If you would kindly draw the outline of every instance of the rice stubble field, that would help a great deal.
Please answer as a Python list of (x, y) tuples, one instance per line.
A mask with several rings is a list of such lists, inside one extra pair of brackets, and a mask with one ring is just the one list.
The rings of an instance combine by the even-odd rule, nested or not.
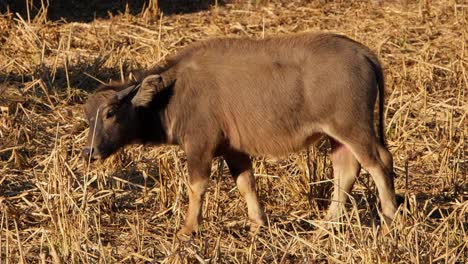
[[(0, 16), (0, 263), (208, 263), (466, 263), (468, 258), (467, 105), (468, 77), (467, 68), (468, 4), (462, 0), (379, 1), (239, 1), (211, 5), (197, 11), (166, 14), (157, 10), (155, 0), (135, 13), (130, 7), (92, 19), (51, 19), (46, 1), (25, 13), (6, 12)], [(325, 237), (316, 235), (330, 200), (332, 173), (328, 142), (324, 141), (303, 151), (282, 157), (255, 157), (254, 164), (258, 192), (268, 215), (268, 226), (250, 235), (245, 204), (222, 160), (213, 161), (210, 186), (204, 201), (204, 221), (199, 232), (188, 242), (179, 242), (175, 234), (182, 224), (188, 202), (185, 184), (187, 175), (185, 153), (178, 147), (130, 146), (103, 162), (89, 164), (80, 157), (88, 131), (81, 105), (100, 83), (124, 80), (135, 70), (147, 68), (195, 41), (224, 36), (260, 38), (306, 31), (324, 31), (344, 34), (370, 47), (381, 58), (386, 78), (385, 130), (388, 146), (394, 157), (397, 193), (405, 198), (390, 232), (384, 235), (379, 232), (379, 214), (375, 186), (364, 169), (353, 190), (343, 224)]]

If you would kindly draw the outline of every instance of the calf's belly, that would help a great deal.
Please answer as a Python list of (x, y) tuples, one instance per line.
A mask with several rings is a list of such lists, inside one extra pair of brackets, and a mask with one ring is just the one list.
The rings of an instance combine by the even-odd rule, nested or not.
[(299, 151), (316, 142), (325, 135), (319, 132), (312, 132), (310, 133), (276, 133), (268, 134), (260, 133), (252, 137), (248, 137), (241, 134), (237, 142), (230, 141), (231, 147), (253, 156), (260, 155), (280, 156)]

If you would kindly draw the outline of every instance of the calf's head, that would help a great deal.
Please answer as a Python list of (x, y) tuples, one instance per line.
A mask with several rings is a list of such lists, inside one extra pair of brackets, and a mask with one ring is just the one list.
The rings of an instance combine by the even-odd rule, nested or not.
[(155, 95), (165, 87), (161, 75), (150, 75), (143, 80), (141, 84), (124, 87), (108, 86), (98, 89), (95, 94), (90, 96), (84, 106), (85, 117), (89, 125), (88, 137), (86, 146), (83, 150), (83, 155), (87, 160), (104, 159), (108, 157), (125, 145), (138, 142), (141, 134), (142, 125), (142, 121), (139, 115), (138, 108), (147, 107)]

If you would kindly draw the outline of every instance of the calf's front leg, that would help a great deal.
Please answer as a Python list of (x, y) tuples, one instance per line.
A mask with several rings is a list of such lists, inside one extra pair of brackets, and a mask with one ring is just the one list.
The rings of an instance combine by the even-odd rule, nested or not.
[(255, 183), (255, 178), (253, 173), (252, 162), (247, 154), (232, 151), (224, 155), (225, 160), (242, 196), (243, 196), (247, 203), (248, 215), (249, 219), (252, 221), (251, 228), (252, 233), (260, 226), (264, 226), (266, 223), (266, 215), (262, 207), (259, 202), (256, 190)]
[(197, 230), (202, 220), (202, 204), (205, 192), (208, 185), (210, 173), (211, 157), (199, 153), (187, 152), (188, 172), (188, 180), (187, 184), (189, 200), (189, 204), (185, 220), (185, 223), (181, 230), (177, 234), (178, 238), (185, 241), (191, 234)]

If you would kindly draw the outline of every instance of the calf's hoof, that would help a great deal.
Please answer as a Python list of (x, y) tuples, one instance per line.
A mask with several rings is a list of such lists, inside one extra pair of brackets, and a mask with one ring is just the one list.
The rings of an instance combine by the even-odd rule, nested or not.
[(333, 235), (333, 230), (318, 228), (317, 229), (313, 231), (313, 233), (314, 239), (319, 241), (327, 239), (331, 236), (329, 235)]
[(250, 227), (250, 233), (253, 234), (257, 233), (257, 231), (259, 231), (261, 227), (266, 226), (262, 223), (263, 224), (254, 223), (256, 222), (251, 222)]
[(390, 233), (391, 233), (391, 228), (393, 221), (393, 217), (383, 216), (381, 221), (380, 228), (380, 234), (384, 236), (385, 236)]
[(314, 221), (313, 224), (316, 228), (313, 232), (315, 239), (320, 240), (326, 239), (330, 236), (332, 236), (342, 229), (344, 228), (342, 222), (338, 222), (336, 218), (332, 218), (328, 216), (322, 220)]
[(185, 242), (190, 240), (192, 236), (196, 229), (191, 228), (184, 226), (182, 229), (177, 232), (177, 238), (181, 241)]
[(390, 232), (391, 234), (391, 231), (388, 225), (384, 223), (383, 222), (380, 228), (380, 232), (379, 232), (381, 236), (385, 236), (389, 234)]
[(254, 234), (262, 227), (266, 226), (267, 224), (267, 219), (266, 214), (262, 212), (259, 215), (256, 219), (249, 219), (250, 221), (250, 231), (253, 235)]

